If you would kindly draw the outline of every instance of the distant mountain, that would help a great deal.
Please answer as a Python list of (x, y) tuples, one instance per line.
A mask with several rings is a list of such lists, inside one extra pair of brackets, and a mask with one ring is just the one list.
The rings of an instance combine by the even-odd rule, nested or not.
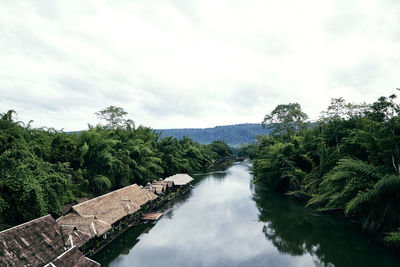
[(197, 128), (175, 129), (157, 129), (156, 131), (161, 133), (161, 138), (165, 137), (170, 136), (180, 139), (186, 136), (190, 138), (199, 143), (206, 144), (213, 142), (215, 140), (223, 140), (229, 145), (234, 147), (239, 146), (244, 143), (254, 143), (257, 135), (268, 134), (269, 130), (262, 128), (261, 124), (252, 124), (242, 124), (222, 126), (217, 126), (213, 128)]

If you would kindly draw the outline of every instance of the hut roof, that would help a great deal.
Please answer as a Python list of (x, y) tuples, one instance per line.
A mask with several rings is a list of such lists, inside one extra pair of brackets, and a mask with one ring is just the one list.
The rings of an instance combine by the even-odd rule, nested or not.
[(76, 246), (65, 252), (61, 234), (58, 226), (55, 220), (49, 214), (42, 217), (0, 232), (0, 266), (59, 266), (90, 267), (101, 266), (96, 262), (85, 258)]
[(144, 189), (145, 191), (151, 194), (154, 194), (154, 196), (156, 192), (155, 188), (150, 185), (146, 185)]
[(101, 220), (111, 225), (126, 216), (135, 212), (141, 208), (139, 207), (155, 197), (150, 195), (149, 193), (141, 189), (138, 185), (134, 184), (106, 194), (101, 196), (73, 206), (73, 210), (79, 215), (84, 216), (95, 216), (96, 219)]
[(163, 187), (163, 191), (167, 191), (166, 190), (168, 186), (168, 182), (166, 181), (156, 181), (158, 182), (153, 182), (153, 185), (161, 185)]
[(150, 201), (156, 199), (157, 197), (157, 195), (153, 192), (147, 188), (146, 187), (142, 189), (143, 193), (144, 191), (147, 197)]
[(150, 186), (155, 189), (156, 194), (162, 194), (165, 190), (166, 187), (164, 185), (156, 183), (154, 183)]
[(64, 252), (64, 249), (61, 234), (55, 221), (50, 214), (42, 217), (0, 232), (0, 266), (42, 266), (54, 259), (59, 255)]
[(83, 217), (73, 212), (61, 217), (57, 219), (57, 223), (61, 228), (64, 239), (65, 245), (67, 247), (71, 247), (70, 236), (71, 236), (74, 245), (80, 247), (93, 237), (102, 235), (110, 229), (111, 229), (111, 225), (101, 220), (95, 219), (94, 216), (87, 216)]
[(164, 180), (167, 181), (173, 181), (175, 185), (185, 185), (189, 183), (194, 179), (187, 174), (176, 174), (174, 175), (169, 177)]
[(53, 261), (45, 266), (46, 267), (51, 267), (55, 266), (60, 267), (96, 267), (100, 266), (100, 264), (90, 259), (85, 257), (79, 250), (76, 246), (74, 246), (59, 256)]

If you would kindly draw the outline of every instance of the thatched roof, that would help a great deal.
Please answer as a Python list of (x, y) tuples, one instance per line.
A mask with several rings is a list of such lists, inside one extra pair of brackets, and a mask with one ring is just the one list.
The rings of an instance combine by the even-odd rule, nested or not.
[(156, 193), (156, 189), (149, 184), (145, 186), (144, 190), (145, 190), (150, 193), (155, 194)]
[(184, 185), (185, 185), (189, 183), (194, 179), (187, 174), (176, 174), (174, 175), (169, 177), (164, 180), (165, 181), (170, 181), (174, 182), (174, 185), (179, 185), (177, 186)]
[(142, 191), (146, 194), (148, 199), (149, 199), (149, 201), (153, 200), (157, 198), (157, 195), (153, 192), (147, 189), (148, 188), (143, 188)]
[(95, 219), (94, 216), (87, 216), (83, 217), (74, 212), (68, 214), (57, 219), (57, 223), (61, 228), (62, 233), (64, 237), (65, 247), (71, 247), (71, 238), (72, 240), (72, 244), (80, 247), (93, 237), (96, 236), (100, 236), (112, 228), (111, 225), (101, 220)]
[(163, 189), (162, 188), (163, 192), (167, 190), (168, 184), (168, 182), (162, 181), (157, 181), (152, 183), (154, 184), (152, 185), (161, 185)]
[(139, 210), (142, 205), (157, 197), (141, 189), (138, 185), (134, 184), (101, 196), (73, 206), (73, 210), (79, 215), (84, 217), (87, 216), (94, 216), (96, 219), (101, 220), (111, 225), (121, 219), (130, 214), (132, 214)]
[(79, 250), (76, 246), (74, 246), (59, 256), (53, 261), (45, 266), (46, 267), (51, 267), (55, 266), (60, 267), (96, 267), (100, 266), (100, 264), (90, 259), (85, 257)]
[(97, 263), (85, 258), (81, 252), (75, 247), (70, 251), (65, 252), (62, 238), (59, 227), (54, 219), (49, 215), (42, 217), (0, 232), (0, 266), (61, 266), (100, 266)]
[(153, 188), (154, 188), (156, 194), (161, 194), (165, 191), (165, 187), (161, 184), (156, 183), (158, 182), (153, 182), (151, 186)]
[(33, 266), (44, 265), (51, 261), (64, 251), (62, 238), (57, 225), (51, 215), (42, 217), (0, 232), (0, 266)]

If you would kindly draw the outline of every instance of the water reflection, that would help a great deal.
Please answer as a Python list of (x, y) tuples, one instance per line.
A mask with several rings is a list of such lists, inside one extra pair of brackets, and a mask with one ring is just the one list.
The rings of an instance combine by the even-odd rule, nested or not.
[(109, 262), (114, 262), (114, 264), (118, 265), (120, 261), (119, 256), (122, 255), (128, 255), (133, 247), (139, 242), (139, 236), (143, 234), (149, 233), (151, 229), (154, 225), (150, 224), (144, 224), (133, 227), (120, 236), (111, 244), (106, 247), (94, 257), (98, 261), (103, 264), (101, 265), (106, 267)]
[(229, 168), (227, 172), (211, 173), (197, 180), (193, 190), (187, 194), (175, 199), (165, 207), (165, 215), (151, 230), (138, 227), (127, 232), (114, 242), (104, 251), (94, 258), (105, 266), (270, 266), (330, 266), (373, 266), (378, 262), (383, 266), (397, 266), (395, 260), (369, 243), (365, 237), (356, 231), (356, 227), (341, 220), (318, 216), (284, 196), (277, 195), (257, 187), (250, 183), (251, 177), (248, 164), (243, 163)]
[(373, 241), (370, 241), (367, 236), (359, 231), (359, 225), (349, 223), (347, 220), (335, 217), (321, 216), (311, 210), (305, 209), (302, 205), (291, 200), (284, 196), (275, 194), (267, 190), (256, 187), (253, 199), (256, 202), (259, 213), (258, 217), (260, 221), (265, 223), (262, 230), (266, 238), (282, 253), (297, 256), (308, 254), (312, 256), (316, 266), (398, 266), (399, 260), (391, 256), (381, 247)]

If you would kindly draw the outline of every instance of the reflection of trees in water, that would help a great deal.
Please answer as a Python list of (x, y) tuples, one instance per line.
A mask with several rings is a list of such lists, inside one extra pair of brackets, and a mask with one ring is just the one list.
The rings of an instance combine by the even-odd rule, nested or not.
[(172, 199), (173, 200), (168, 201), (157, 210), (164, 213), (163, 217), (167, 218), (168, 219), (172, 219), (174, 215), (174, 210), (181, 205), (186, 202), (187, 199), (191, 197), (192, 193), (192, 192), (190, 189), (189, 191), (183, 194), (184, 195), (179, 195)]
[(333, 218), (325, 216), (318, 216), (312, 213), (299, 204), (292, 201), (285, 196), (279, 195), (256, 187), (253, 197), (259, 211), (259, 221), (266, 222), (262, 230), (267, 239), (282, 253), (299, 256), (308, 253), (313, 256), (316, 266), (357, 266), (390, 266), (394, 263), (391, 258), (383, 257), (381, 253), (372, 252), (372, 247), (364, 236), (357, 232), (356, 227), (345, 222), (339, 218)]
[(231, 174), (231, 172), (225, 168), (224, 170), (220, 170), (216, 171), (214, 170), (212, 171), (208, 171), (207, 173), (192, 175), (195, 177), (194, 183), (193, 181), (192, 185), (196, 185), (198, 183), (202, 181), (206, 178), (214, 178), (214, 181), (219, 182), (224, 182), (225, 178), (228, 174)]
[(228, 171), (220, 171), (212, 173), (211, 177), (215, 179), (213, 180), (218, 183), (224, 183), (225, 179), (225, 177), (229, 174), (231, 173)]
[(154, 224), (140, 224), (129, 229), (124, 233), (120, 236), (115, 239), (102, 250), (92, 257), (95, 260), (102, 263), (102, 266), (106, 266), (110, 263), (120, 255), (128, 255), (130, 251), (139, 241), (139, 236), (143, 233), (149, 233), (154, 226)]
[[(131, 249), (140, 241), (139, 236), (142, 234), (148, 234), (155, 224), (149, 223), (144, 224), (140, 224), (129, 229), (124, 233), (113, 241), (106, 247), (92, 258), (102, 263), (102, 266), (106, 266), (119, 256), (124, 254), (128, 255)], [(183, 204), (191, 195), (193, 191), (189, 191), (184, 194), (180, 195), (169, 201), (159, 208), (159, 211), (165, 212), (164, 213), (163, 217), (170, 219), (172, 219), (174, 214), (174, 210), (178, 206)]]

